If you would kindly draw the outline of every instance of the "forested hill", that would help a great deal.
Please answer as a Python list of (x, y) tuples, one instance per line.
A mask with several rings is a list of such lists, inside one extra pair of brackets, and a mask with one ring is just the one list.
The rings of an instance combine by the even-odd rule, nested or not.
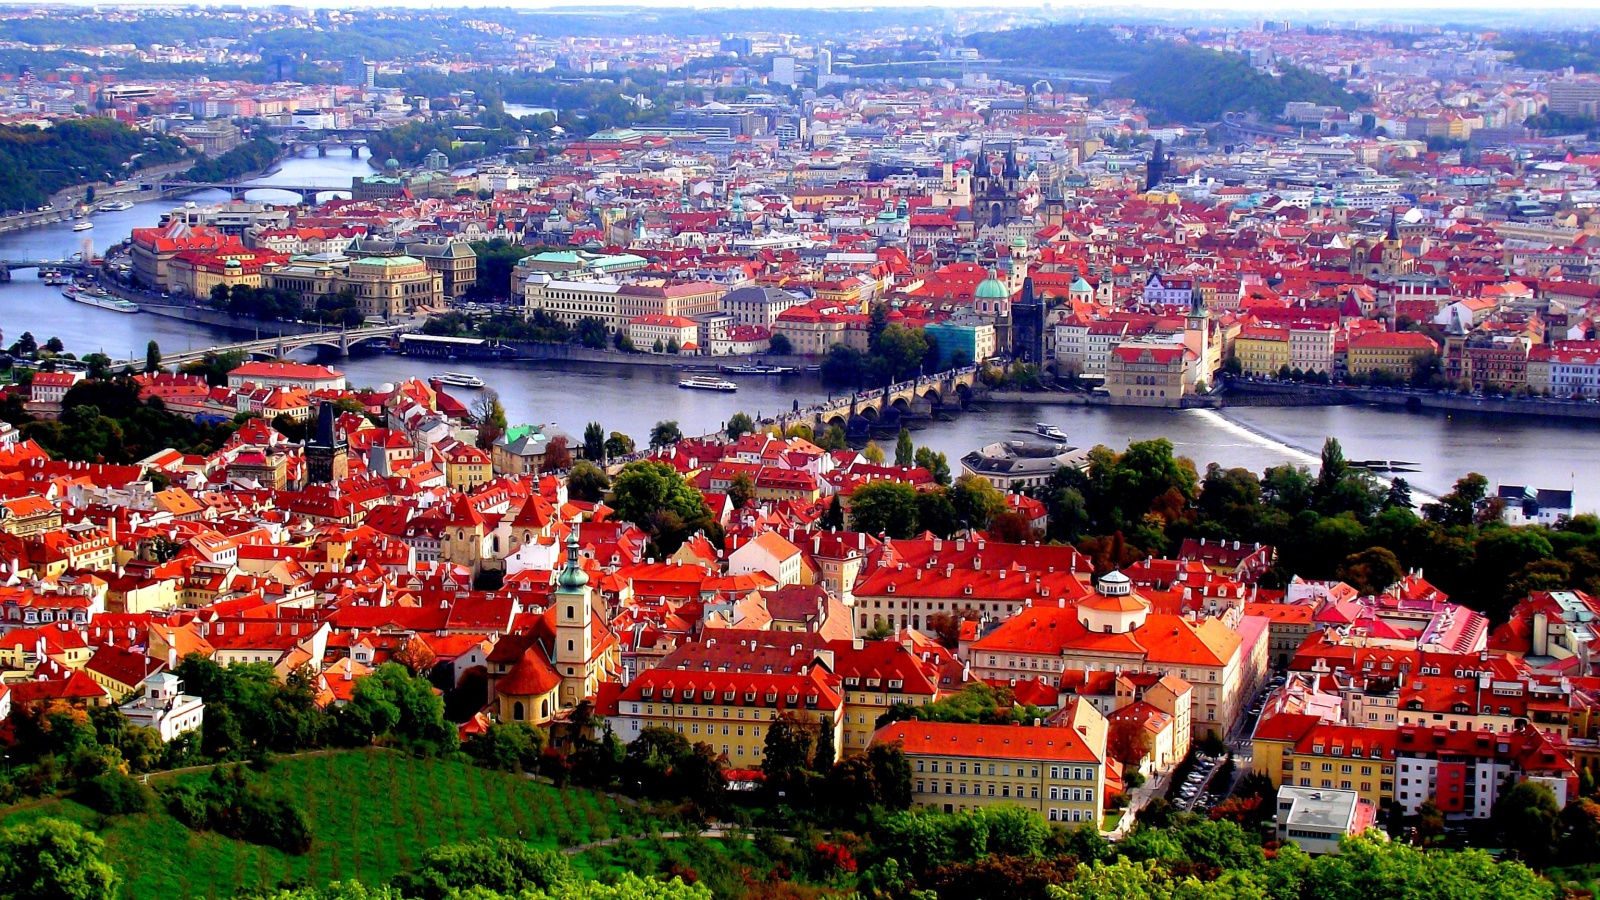
[[(1144, 38), (1120, 39), (1108, 27), (1096, 25), (1081, 26), (1055, 25), (976, 33), (968, 36), (967, 43), (978, 50), (985, 58), (1012, 61), (1067, 69), (1127, 73), (1145, 64), (1150, 58), (1152, 49)], [(1157, 47), (1167, 47), (1164, 42)]]
[(1108, 89), (1111, 96), (1130, 97), (1154, 112), (1156, 119), (1187, 122), (1217, 121), (1227, 111), (1252, 111), (1264, 116), (1280, 116), (1285, 103), (1294, 99), (1355, 109), (1357, 98), (1329, 79), (1306, 70), (1288, 67), (1278, 76), (1258, 73), (1243, 55), (1219, 52), (1137, 35), (1124, 39), (1105, 26), (1072, 26), (1062, 25), (973, 34), (967, 41), (985, 57), (1047, 67), (1108, 72), (1121, 75)]
[(1287, 66), (1276, 76), (1258, 72), (1243, 55), (1180, 45), (1168, 45), (1135, 70), (1111, 85), (1110, 95), (1130, 97), (1165, 119), (1182, 122), (1210, 122), (1219, 120), (1225, 112), (1240, 111), (1254, 112), (1266, 117), (1280, 116), (1287, 101), (1302, 101), (1338, 106), (1350, 111), (1358, 105), (1358, 98), (1327, 78), (1304, 69)]
[(56, 191), (76, 184), (123, 179), (140, 167), (176, 161), (184, 157), (184, 147), (174, 138), (147, 134), (108, 119), (95, 118), (59, 121), (47, 130), (32, 126), (0, 126), (0, 212), (42, 207)]

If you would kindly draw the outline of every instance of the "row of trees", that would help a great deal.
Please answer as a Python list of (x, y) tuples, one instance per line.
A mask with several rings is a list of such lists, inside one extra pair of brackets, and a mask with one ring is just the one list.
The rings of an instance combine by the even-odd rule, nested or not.
[(18, 397), (0, 404), (0, 418), (19, 428), (26, 438), (34, 440), (53, 458), (127, 464), (169, 447), (188, 453), (210, 453), (221, 447), (235, 427), (231, 424), (205, 426), (168, 412), (159, 397), (141, 401), (139, 385), (127, 376), (102, 380), (85, 380), (72, 387), (63, 398), (61, 416), (55, 420), (36, 420), (25, 412)]
[(1461, 479), (1450, 493), (1416, 512), (1409, 485), (1400, 477), (1387, 484), (1348, 464), (1336, 439), (1325, 443), (1318, 475), (1301, 466), (1280, 465), (1258, 475), (1241, 468), (1225, 469), (1213, 463), (1201, 477), (1190, 460), (1176, 456), (1169, 440), (1132, 442), (1121, 454), (1102, 446), (1090, 450), (1087, 469), (1060, 469), (1038, 494), (1050, 513), (1050, 537), (1076, 544), (1103, 571), (1151, 555), (1172, 555), (1186, 537), (1259, 542), (1277, 547), (1276, 564), (1263, 579), (1263, 586), (1280, 587), (1293, 575), (1315, 579), (1341, 578), (1364, 590), (1383, 590), (1412, 568), (1425, 571), (1430, 582), (1472, 608), (1503, 620), (1510, 606), (1532, 590), (1570, 588), (1600, 590), (1600, 518), (1582, 514), (1556, 527), (1504, 525), (1499, 500), (1488, 496), (1488, 481), (1476, 472)]
[(268, 320), (309, 321), (342, 327), (355, 327), (361, 324), (364, 317), (354, 292), (348, 288), (334, 295), (318, 297), (310, 307), (305, 306), (304, 298), (298, 293), (275, 288), (255, 287), (243, 284), (234, 284), (231, 289), (226, 285), (218, 284), (211, 289), (209, 300), (213, 308), (235, 315)]

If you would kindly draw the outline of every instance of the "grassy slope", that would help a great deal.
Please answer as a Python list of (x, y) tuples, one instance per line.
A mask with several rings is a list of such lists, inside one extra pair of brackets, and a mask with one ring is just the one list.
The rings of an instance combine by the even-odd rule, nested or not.
[(48, 816), (72, 819), (98, 830), (108, 846), (108, 857), (124, 878), (123, 896), (129, 900), (185, 900), (192, 897), (227, 898), (242, 890), (270, 887), (286, 880), (317, 884), (351, 877), (374, 883), (412, 866), (421, 850), (442, 843), (494, 836), (523, 837), (541, 848), (573, 845), (625, 832), (616, 803), (588, 791), (555, 789), (523, 778), (455, 762), (415, 759), (393, 753), (366, 751), (291, 758), (279, 761), (265, 776), (302, 800), (316, 835), (311, 852), (299, 857), (206, 833), (193, 833), (164, 813), (115, 818), (102, 825), (100, 814), (71, 801), (44, 801), (0, 812), (0, 824)]

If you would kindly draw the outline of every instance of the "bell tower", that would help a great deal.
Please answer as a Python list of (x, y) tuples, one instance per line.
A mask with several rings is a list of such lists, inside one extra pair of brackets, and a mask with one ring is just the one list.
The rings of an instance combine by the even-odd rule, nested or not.
[(574, 530), (567, 539), (565, 565), (557, 577), (553, 600), (556, 613), (556, 643), (553, 656), (556, 669), (561, 679), (559, 704), (563, 707), (572, 707), (592, 693), (595, 664), (593, 658), (592, 593), (588, 583), (589, 579), (580, 562), (577, 536)]

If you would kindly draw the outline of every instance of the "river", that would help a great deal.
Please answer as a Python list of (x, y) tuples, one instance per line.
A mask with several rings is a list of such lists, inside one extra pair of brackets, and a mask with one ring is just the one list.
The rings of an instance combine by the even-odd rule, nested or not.
[[(1024, 438), (1036, 421), (1062, 427), (1073, 445), (1123, 447), (1130, 441), (1165, 436), (1202, 468), (1210, 461), (1257, 470), (1287, 462), (1315, 466), (1317, 452), (1327, 435), (1339, 438), (1349, 459), (1398, 459), (1417, 463), (1419, 471), (1407, 479), (1422, 492), (1438, 495), (1469, 470), (1481, 472), (1493, 482), (1575, 490), (1579, 510), (1600, 508), (1600, 428), (1593, 423), (1426, 412), (1355, 406), (1172, 411), (1120, 408), (997, 404), (918, 431), (916, 438), (956, 460), (967, 451), (996, 440)], [(446, 368), (478, 375), (499, 392), (511, 421), (553, 424), (576, 436), (590, 420), (643, 439), (657, 420), (676, 419), (687, 434), (718, 429), (735, 411), (768, 414), (825, 398), (828, 392), (813, 376), (735, 376), (741, 389), (733, 395), (678, 389), (681, 373), (662, 367), (623, 367), (581, 363), (443, 363), (382, 354), (335, 362), (355, 385), (378, 385)], [(0, 328), (7, 345), (27, 329), (40, 341), (58, 335), (78, 355), (98, 351), (120, 358), (139, 358), (151, 338), (168, 350), (202, 347), (239, 337), (222, 330), (163, 317), (119, 314), (72, 303), (24, 269), (0, 287)], [(154, 225), (173, 202), (152, 201), (121, 212), (98, 214), (92, 231), (74, 233), (66, 223), (0, 237), (0, 258), (62, 258), (80, 250), (87, 237), (99, 251), (125, 238), (133, 227)], [(309, 152), (252, 183), (264, 186), (249, 199), (290, 203), (295, 195), (269, 191), (271, 183), (347, 186), (351, 176), (371, 172), (366, 161)], [(226, 199), (219, 191), (188, 198), (197, 204)]]

